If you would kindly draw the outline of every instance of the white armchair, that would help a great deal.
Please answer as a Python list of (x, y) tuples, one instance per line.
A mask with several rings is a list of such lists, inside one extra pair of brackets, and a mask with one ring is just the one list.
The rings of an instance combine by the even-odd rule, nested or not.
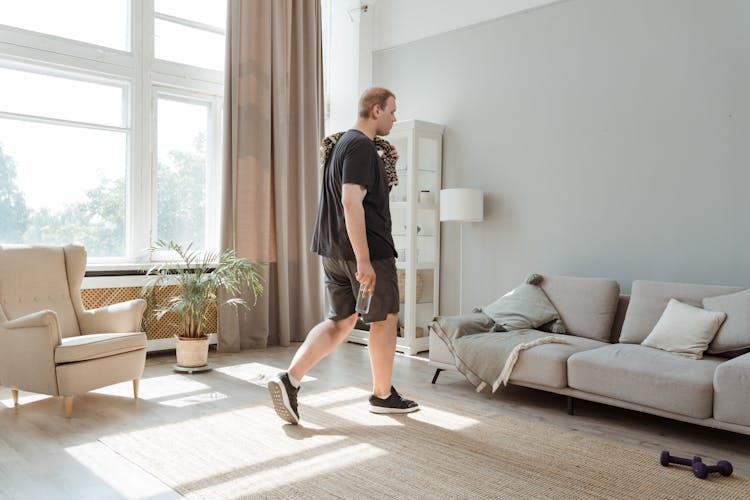
[(80, 290), (86, 267), (86, 251), (82, 246), (70, 245), (64, 247), (14, 246), (0, 245), (0, 384), (11, 389), (15, 405), (18, 405), (18, 390), (63, 397), (65, 416), (70, 418), (72, 414), (73, 396), (98, 388), (128, 380), (133, 380), (134, 399), (138, 397), (138, 383), (145, 365), (146, 335), (141, 331), (141, 319), (147, 303), (139, 299), (91, 310), (83, 309)]

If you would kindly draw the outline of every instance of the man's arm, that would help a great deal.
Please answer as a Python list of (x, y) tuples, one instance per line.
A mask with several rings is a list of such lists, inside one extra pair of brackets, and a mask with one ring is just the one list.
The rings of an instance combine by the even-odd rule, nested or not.
[(372, 295), (375, 288), (376, 276), (370, 260), (369, 248), (367, 241), (363, 201), (367, 191), (362, 185), (351, 183), (344, 183), (342, 187), (342, 203), (344, 210), (345, 222), (348, 236), (354, 252), (357, 263), (357, 279), (360, 283), (364, 283), (367, 291)]

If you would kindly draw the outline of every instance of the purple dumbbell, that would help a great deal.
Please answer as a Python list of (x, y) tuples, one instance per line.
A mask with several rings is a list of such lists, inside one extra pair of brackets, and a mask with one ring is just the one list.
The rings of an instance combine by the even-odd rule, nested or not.
[(688, 466), (692, 467), (695, 461), (701, 461), (700, 457), (693, 457), (693, 459), (671, 456), (668, 451), (662, 451), (660, 457), (660, 461), (661, 465), (666, 467), (670, 465), (670, 463)]
[(719, 460), (715, 466), (708, 466), (699, 460), (693, 462), (692, 469), (695, 476), (701, 479), (706, 479), (709, 473), (715, 473), (717, 472), (726, 477), (731, 475), (733, 471), (733, 467), (731, 463), (725, 460)]

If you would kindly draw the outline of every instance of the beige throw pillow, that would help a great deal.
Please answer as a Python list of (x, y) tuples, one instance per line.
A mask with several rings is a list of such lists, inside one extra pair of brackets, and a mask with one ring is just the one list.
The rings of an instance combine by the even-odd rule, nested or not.
[(726, 317), (726, 313), (718, 311), (710, 311), (679, 302), (675, 299), (670, 299), (666, 308), (651, 332), (642, 343), (643, 345), (671, 352), (695, 359), (700, 359), (717, 332)]
[(707, 352), (711, 354), (722, 353), (750, 348), (750, 289), (731, 294), (719, 296), (707, 297), (703, 299), (703, 308), (710, 310), (727, 312), (727, 318), (711, 343)]

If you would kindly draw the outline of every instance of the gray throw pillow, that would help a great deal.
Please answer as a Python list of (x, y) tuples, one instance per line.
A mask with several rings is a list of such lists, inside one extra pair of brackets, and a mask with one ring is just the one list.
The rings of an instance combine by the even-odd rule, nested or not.
[(702, 300), (704, 309), (726, 312), (727, 317), (708, 348), (707, 353), (716, 354), (750, 348), (750, 289), (738, 292), (719, 296), (707, 297)]
[(524, 283), (494, 302), (480, 310), (494, 320), (498, 329), (509, 331), (528, 328), (533, 329), (551, 322), (555, 322), (553, 328), (555, 333), (565, 333), (559, 314), (542, 289), (538, 286), (528, 283)]
[(489, 332), (493, 330), (495, 323), (490, 317), (481, 312), (474, 312), (473, 314), (469, 314), (450, 316), (440, 316), (435, 318), (432, 326), (441, 328), (446, 335), (453, 339), (457, 339), (467, 335)]

